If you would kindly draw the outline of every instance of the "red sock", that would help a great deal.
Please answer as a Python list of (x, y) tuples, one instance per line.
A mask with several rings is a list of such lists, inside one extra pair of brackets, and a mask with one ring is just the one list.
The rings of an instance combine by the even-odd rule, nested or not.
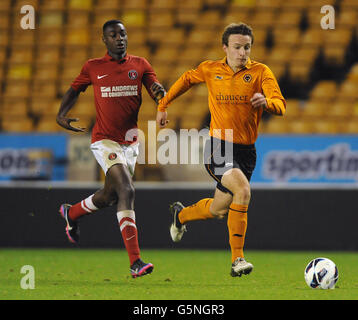
[(137, 228), (135, 222), (135, 212), (132, 210), (122, 210), (124, 211), (117, 212), (117, 216), (122, 236), (130, 261), (131, 266), (136, 260), (140, 258), (140, 251), (139, 247), (138, 240)]
[(91, 196), (72, 206), (71, 207), (69, 211), (69, 215), (70, 219), (75, 220), (81, 217), (81, 216), (89, 214), (99, 209), (94, 205), (92, 200), (93, 196), (92, 194)]

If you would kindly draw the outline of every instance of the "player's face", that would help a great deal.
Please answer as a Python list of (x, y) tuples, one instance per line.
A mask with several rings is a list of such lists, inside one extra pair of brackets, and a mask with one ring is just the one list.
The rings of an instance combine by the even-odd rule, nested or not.
[(111, 53), (117, 55), (124, 56), (126, 52), (127, 48), (128, 39), (126, 30), (123, 24), (117, 23), (119, 24), (114, 24), (107, 27), (104, 32), (103, 35), (103, 41), (105, 44), (109, 53)]
[(252, 40), (249, 35), (235, 34), (231, 34), (228, 39), (228, 46), (224, 45), (223, 48), (226, 53), (228, 63), (236, 68), (241, 68), (245, 66), (247, 62), (250, 55), (251, 50)]

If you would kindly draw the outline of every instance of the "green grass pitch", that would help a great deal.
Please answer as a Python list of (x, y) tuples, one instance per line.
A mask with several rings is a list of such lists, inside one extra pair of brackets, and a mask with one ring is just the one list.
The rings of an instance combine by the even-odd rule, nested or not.
[[(127, 253), (123, 250), (55, 249), (0, 249), (0, 300), (52, 300), (56, 299), (75, 300), (231, 300), (356, 300), (358, 296), (358, 263), (357, 254), (352, 252), (300, 252), (246, 251), (246, 259), (254, 264), (254, 270), (250, 275), (233, 278), (229, 275), (230, 269), (230, 251), (212, 250), (156, 250), (142, 249), (142, 256), (144, 261), (152, 262), (155, 267), (152, 274), (136, 279), (130, 278)], [(303, 277), (304, 269), (310, 260), (321, 255), (335, 261), (339, 271), (339, 279), (335, 290), (320, 290), (310, 289), (306, 284)], [(23, 265), (31, 265), (35, 272), (35, 289), (21, 289), (21, 279), (26, 275), (20, 272)]]

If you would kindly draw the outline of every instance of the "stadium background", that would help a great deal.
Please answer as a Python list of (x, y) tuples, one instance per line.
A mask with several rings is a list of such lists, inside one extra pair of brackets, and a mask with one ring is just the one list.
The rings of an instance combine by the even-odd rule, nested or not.
[[(3, 205), (0, 216), (2, 228), (0, 245), (9, 247), (40, 246), (67, 246), (63, 231), (63, 224), (56, 212), (59, 204), (65, 201), (76, 202), (100, 186), (103, 177), (89, 150), (89, 135), (81, 135), (66, 132), (56, 124), (55, 118), (62, 96), (87, 59), (104, 55), (106, 49), (101, 41), (102, 24), (108, 19), (120, 18), (127, 28), (129, 40), (129, 53), (146, 57), (153, 66), (161, 82), (168, 88), (186, 70), (194, 67), (203, 60), (222, 58), (221, 34), (227, 23), (244, 21), (253, 27), (255, 40), (251, 55), (253, 59), (267, 64), (273, 71), (287, 100), (287, 114), (283, 117), (271, 117), (266, 114), (260, 126), (260, 136), (271, 140), (273, 146), (278, 147), (283, 139), (299, 137), (308, 147), (315, 136), (326, 142), (333, 137), (343, 143), (348, 143), (354, 152), (358, 125), (358, 77), (357, 30), (358, 2), (354, 0), (194, 0), (175, 1), (171, 0), (1, 0), (0, 5), (0, 118), (2, 133), (0, 137), (0, 174)], [(358, 168), (345, 181), (332, 179), (323, 185), (321, 180), (299, 178), (300, 184), (291, 182), (279, 183), (253, 184), (253, 190), (247, 246), (254, 249), (357, 249), (357, 236), (351, 228), (357, 224), (355, 209), (356, 175)], [(143, 247), (170, 247), (167, 207), (170, 201), (181, 200), (186, 204), (211, 195), (214, 186), (201, 166), (143, 164), (136, 167), (135, 179), (137, 191), (136, 206)], [(192, 89), (175, 102), (170, 109), (170, 128), (177, 130), (181, 128), (204, 128), (208, 123), (206, 87), (201, 85)], [(113, 227), (113, 210), (109, 209), (86, 220), (82, 240), (82, 246), (118, 246), (118, 232)], [(179, 247), (227, 248), (225, 223), (206, 222), (201, 226), (194, 224)], [(80, 118), (80, 124), (90, 128), (94, 121), (93, 94), (90, 87), (80, 98), (71, 114)], [(156, 107), (145, 91), (138, 126), (146, 133), (149, 120), (155, 119)], [(23, 30), (20, 26), (22, 5), (32, 5), (37, 13), (35, 30)], [(328, 4), (335, 7), (335, 30), (322, 30), (320, 22), (322, 18), (321, 7)], [(157, 221), (153, 226), (153, 215)]]

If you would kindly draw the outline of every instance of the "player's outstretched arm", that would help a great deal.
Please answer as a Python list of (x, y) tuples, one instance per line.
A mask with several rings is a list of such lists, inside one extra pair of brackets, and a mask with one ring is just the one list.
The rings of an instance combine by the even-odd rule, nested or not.
[(80, 92), (75, 90), (71, 87), (64, 95), (62, 99), (61, 105), (56, 118), (56, 122), (62, 127), (68, 130), (74, 131), (77, 132), (84, 132), (86, 128), (74, 127), (71, 124), (71, 122), (75, 122), (79, 120), (78, 118), (67, 118), (66, 116), (69, 111), (75, 104), (78, 98)]

